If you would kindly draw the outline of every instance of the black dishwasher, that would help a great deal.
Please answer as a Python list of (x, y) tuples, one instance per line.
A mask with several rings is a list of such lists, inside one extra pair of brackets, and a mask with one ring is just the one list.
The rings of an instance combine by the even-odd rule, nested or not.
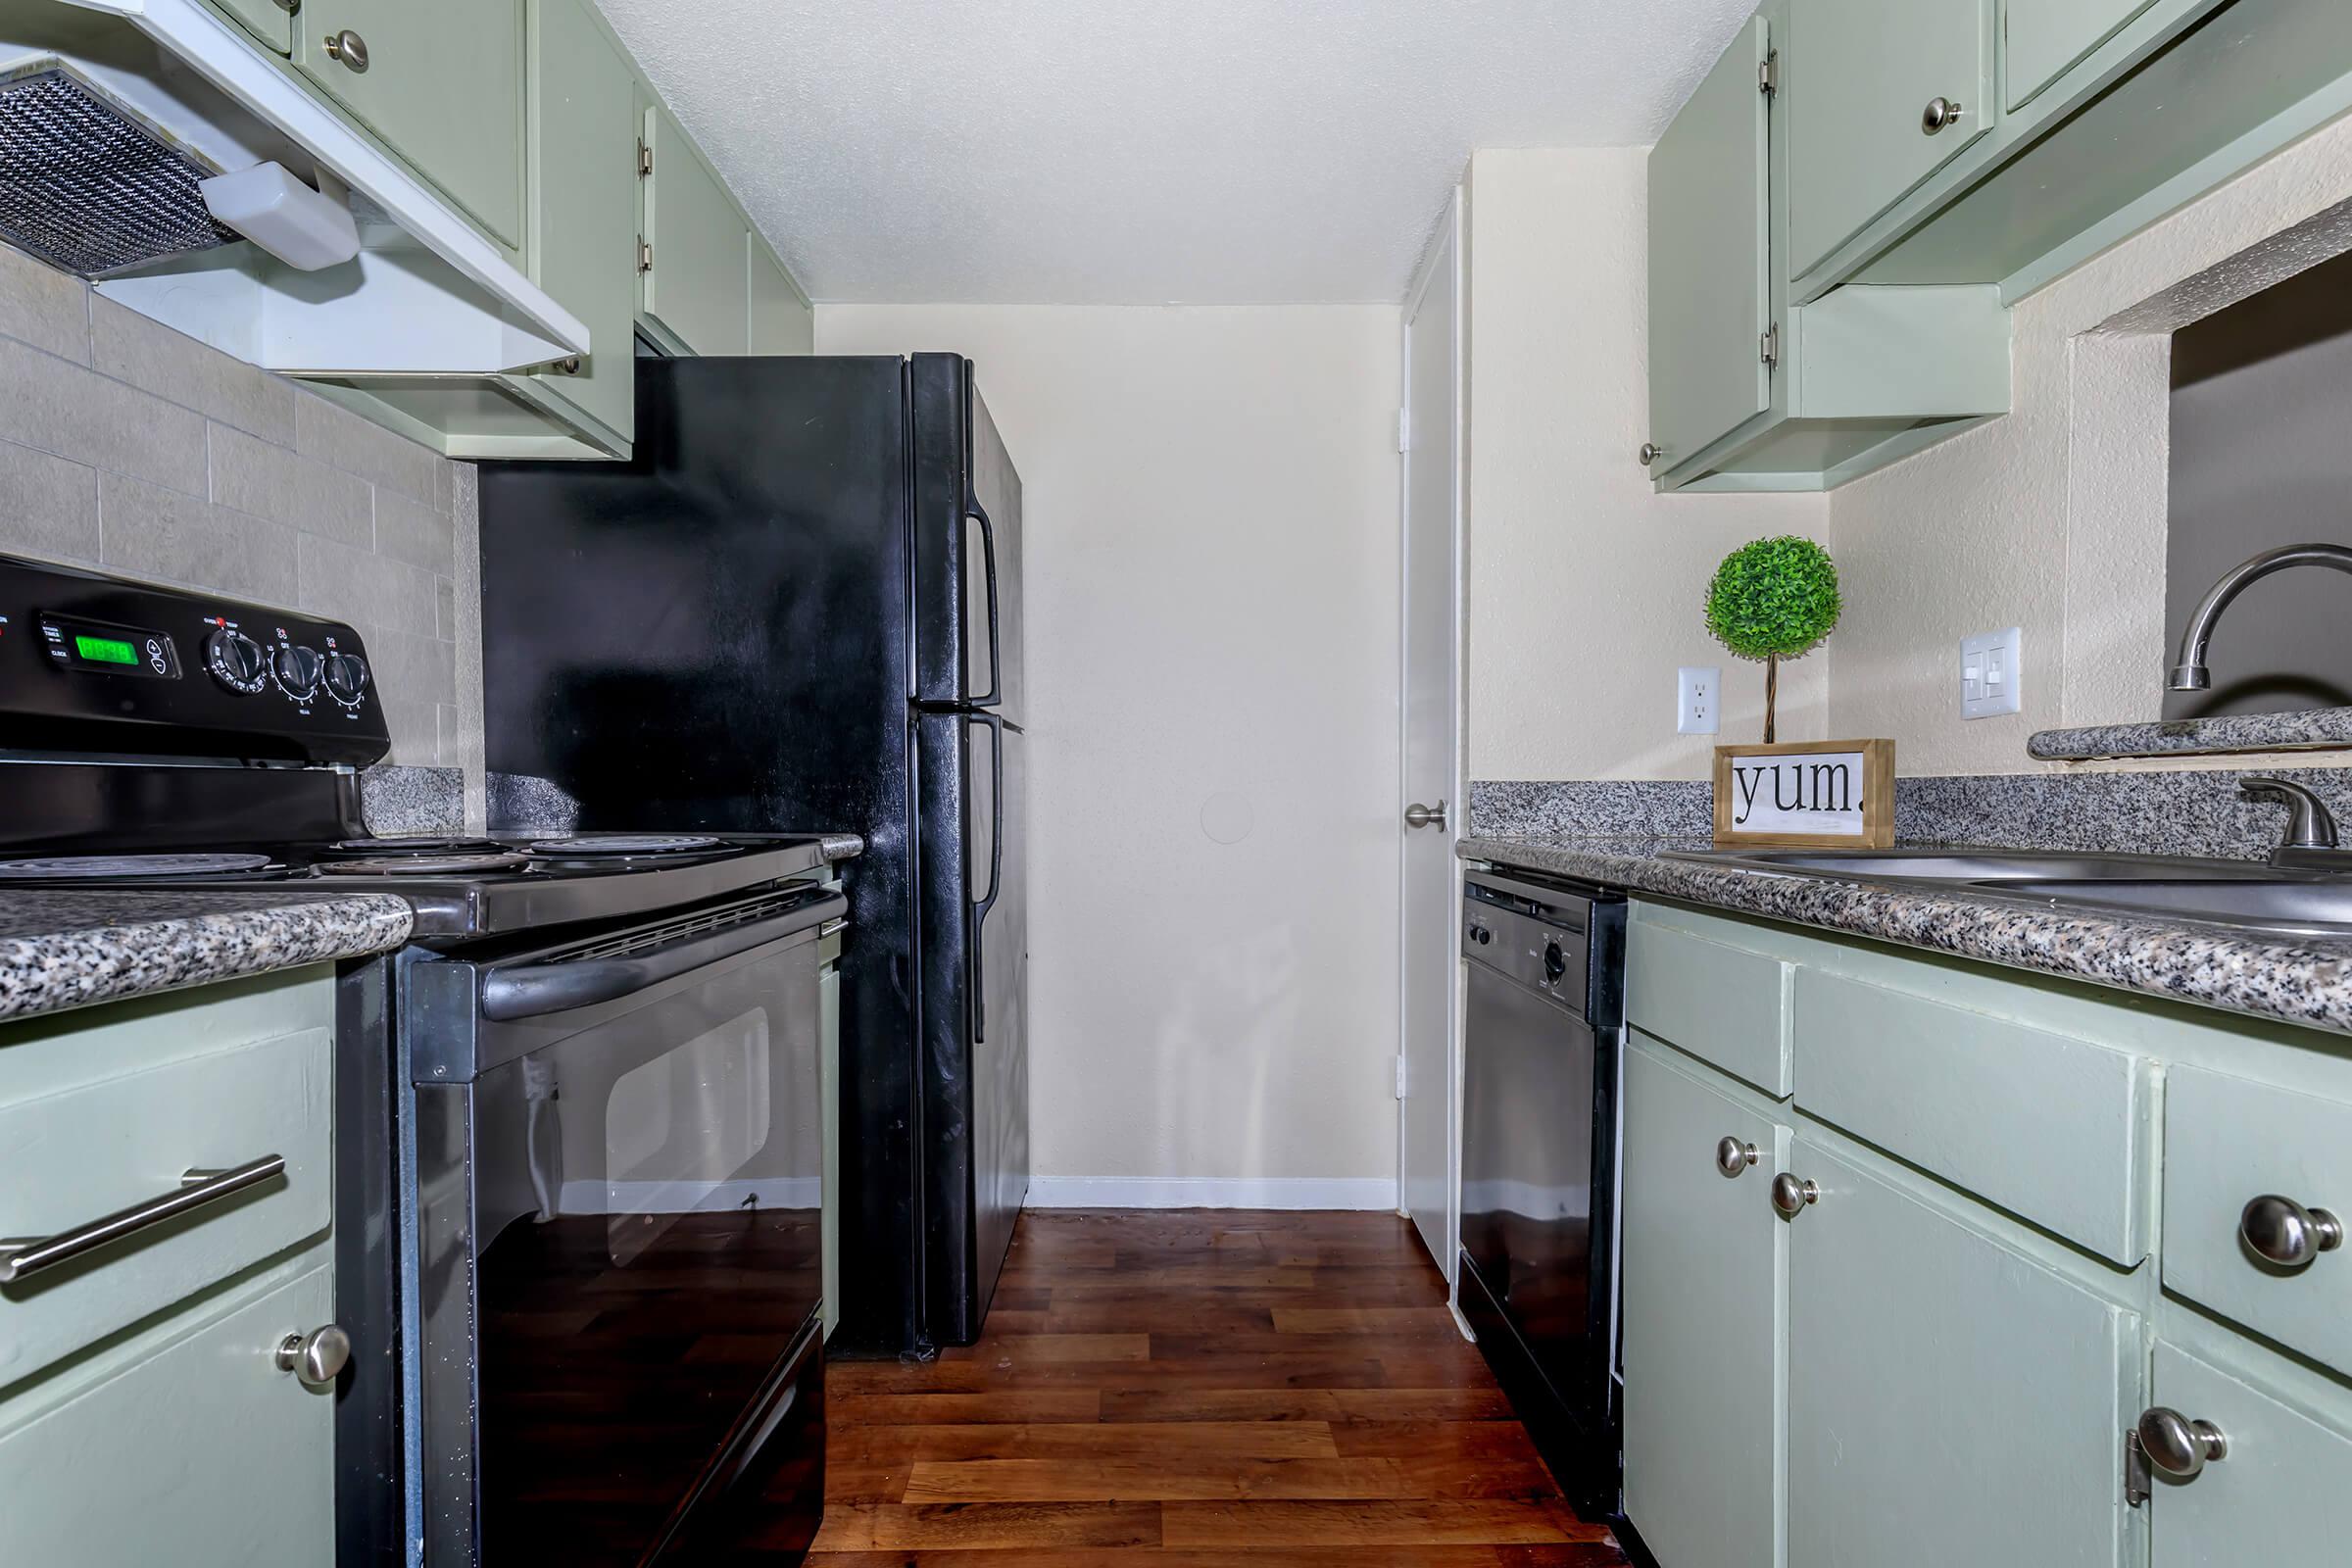
[(1470, 871), (1464, 889), (1463, 950), (1467, 962), (1462, 1140), (1460, 1302), (1484, 1352), (1571, 1499), (1580, 1509), (1613, 1511), (1618, 1503), (1618, 1398), (1614, 1372), (1618, 1077), (1622, 1037), (1625, 901), (1601, 889), (1521, 872)]

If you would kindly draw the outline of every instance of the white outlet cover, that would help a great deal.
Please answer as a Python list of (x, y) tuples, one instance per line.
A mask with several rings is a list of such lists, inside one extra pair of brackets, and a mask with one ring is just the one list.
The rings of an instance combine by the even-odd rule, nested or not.
[(1720, 705), (1721, 671), (1719, 666), (1684, 666), (1678, 670), (1677, 732), (1681, 734), (1715, 734), (1720, 732)]
[(2022, 710), (2022, 629), (2013, 627), (1964, 638), (1961, 644), (1961, 710), (1964, 721), (2019, 713)]

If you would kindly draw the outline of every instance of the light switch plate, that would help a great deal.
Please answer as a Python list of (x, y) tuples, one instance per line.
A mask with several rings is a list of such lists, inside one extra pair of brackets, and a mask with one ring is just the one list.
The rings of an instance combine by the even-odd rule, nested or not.
[(1720, 733), (1719, 696), (1721, 673), (1719, 666), (1683, 666), (1678, 671), (1677, 732), (1681, 734), (1703, 735)]
[(2022, 710), (2022, 629), (2013, 627), (1964, 638), (1961, 645), (1961, 669), (1962, 718), (1975, 719), (2018, 713)]

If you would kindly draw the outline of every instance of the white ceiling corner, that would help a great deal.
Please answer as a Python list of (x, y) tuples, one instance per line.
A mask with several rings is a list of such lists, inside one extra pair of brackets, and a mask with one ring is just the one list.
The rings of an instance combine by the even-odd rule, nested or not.
[(1647, 145), (1749, 12), (1750, 0), (597, 0), (624, 41), (808, 290), (820, 301), (1111, 304), (1394, 301), (1400, 298), (1431, 225), (1474, 148)]

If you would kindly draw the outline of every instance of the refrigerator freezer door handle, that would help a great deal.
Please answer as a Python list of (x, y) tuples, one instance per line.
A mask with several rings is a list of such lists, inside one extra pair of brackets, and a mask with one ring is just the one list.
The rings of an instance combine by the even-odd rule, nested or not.
[(983, 946), (985, 922), (1002, 889), (1004, 811), (1004, 721), (998, 714), (969, 714), (968, 723), (988, 726), (992, 732), (991, 752), (993, 764), (991, 857), (987, 896), (971, 905), (970, 947), (972, 957), (975, 1043), (985, 1042), (986, 995)]
[(995, 526), (976, 495), (967, 499), (967, 514), (980, 525), (984, 559), (987, 604), (989, 658), (989, 685), (986, 693), (966, 699), (967, 706), (986, 709), (1000, 706), (1003, 698), (1002, 685), (1000, 612)]

